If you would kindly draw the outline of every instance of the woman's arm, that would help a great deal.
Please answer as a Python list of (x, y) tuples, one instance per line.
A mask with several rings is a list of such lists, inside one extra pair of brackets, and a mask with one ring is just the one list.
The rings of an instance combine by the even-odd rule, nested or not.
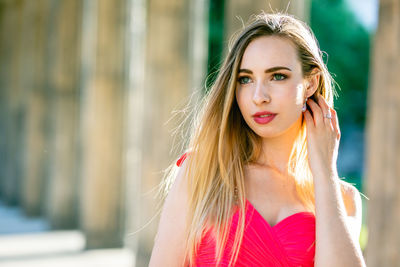
[[(340, 137), (340, 132), (337, 115), (334, 109), (329, 107), (323, 96), (318, 96), (318, 104), (311, 99), (307, 101), (312, 113), (308, 109), (304, 112), (307, 128), (307, 139), (308, 159), (310, 168), (313, 175), (315, 197), (316, 219), (316, 240), (315, 263), (315, 267), (327, 267), (331, 266), (352, 267), (365, 266), (365, 264), (358, 239), (361, 221), (361, 201), (359, 193), (356, 189), (348, 186), (343, 191), (346, 193), (342, 195), (340, 180), (337, 174), (336, 164)], [(332, 115), (331, 118), (327, 117), (328, 114)], [(348, 207), (347, 212), (345, 205)]]
[(339, 178), (333, 176), (321, 174), (320, 179), (314, 179), (316, 214), (316, 240), (315, 267), (324, 266), (322, 267), (337, 266), (365, 266), (361, 249), (358, 243), (361, 225), (361, 198), (357, 189), (352, 186), (343, 186), (343, 195), (342, 192)]
[(348, 228), (350, 231), (355, 242), (359, 245), (359, 240), (361, 231), (362, 223), (362, 202), (360, 193), (357, 188), (345, 181), (340, 179), (339, 182), (341, 186), (342, 196), (343, 200), (346, 210), (347, 215), (346, 220)]
[(184, 254), (186, 246), (186, 242), (184, 234), (184, 230), (186, 227), (186, 216), (188, 207), (187, 204), (188, 200), (187, 191), (187, 183), (184, 175), (186, 167), (186, 163), (184, 162), (179, 169), (177, 176), (166, 198), (161, 215), (157, 234), (155, 238), (155, 242), (152, 253), (149, 265), (151, 267), (168, 266), (174, 267), (175, 266), (185, 266), (185, 256)]

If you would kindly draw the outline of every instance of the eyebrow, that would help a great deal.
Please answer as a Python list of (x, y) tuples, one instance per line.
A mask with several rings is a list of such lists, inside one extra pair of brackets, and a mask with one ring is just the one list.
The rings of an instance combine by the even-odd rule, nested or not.
[[(269, 73), (284, 69), (286, 70), (293, 71), (290, 68), (282, 66), (275, 66), (277, 67), (273, 67), (265, 70), (265, 73)], [(244, 73), (252, 74), (253, 72), (251, 70), (247, 69), (239, 69), (239, 73), (243, 72)]]

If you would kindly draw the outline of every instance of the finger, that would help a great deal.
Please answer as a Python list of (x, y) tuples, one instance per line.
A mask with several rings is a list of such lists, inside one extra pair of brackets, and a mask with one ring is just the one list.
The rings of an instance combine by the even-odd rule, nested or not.
[(314, 121), (311, 114), (307, 109), (303, 114), (304, 114), (304, 116), (306, 123), (307, 131), (312, 130), (315, 126)]
[(329, 109), (331, 110), (332, 118), (332, 124), (335, 130), (337, 129), (337, 124), (336, 122), (337, 116), (336, 112), (333, 108)]
[(312, 111), (312, 116), (314, 120), (315, 126), (321, 125), (323, 122), (322, 111), (318, 104), (313, 100), (312, 99), (308, 99), (307, 102)]
[(330, 109), (330, 107), (323, 96), (321, 95), (319, 95), (318, 98), (318, 103), (321, 108), (323, 115), (324, 122), (327, 126), (331, 126), (331, 120), (333, 120), (324, 116), (328, 115), (332, 115)]
[(335, 130), (338, 135), (338, 139), (340, 139), (341, 133), (339, 126), (337, 113), (335, 109), (331, 108), (332, 118), (332, 124)]

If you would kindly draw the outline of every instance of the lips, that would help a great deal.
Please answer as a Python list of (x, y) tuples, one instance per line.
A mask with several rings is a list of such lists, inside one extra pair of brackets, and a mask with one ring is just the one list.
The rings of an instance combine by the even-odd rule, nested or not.
[(258, 112), (252, 115), (254, 117), (256, 117), (268, 115), (273, 115), (277, 114), (272, 112), (266, 111), (260, 111), (262, 112)]
[(253, 113), (253, 118), (256, 123), (261, 124), (266, 124), (273, 120), (277, 114), (267, 111), (261, 111), (263, 112), (258, 112), (254, 114)]

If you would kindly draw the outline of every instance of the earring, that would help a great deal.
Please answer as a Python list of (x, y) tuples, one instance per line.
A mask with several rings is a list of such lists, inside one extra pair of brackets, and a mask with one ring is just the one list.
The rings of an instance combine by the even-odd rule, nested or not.
[(306, 103), (308, 98), (306, 96), (305, 102), (302, 108), (302, 112), (305, 112), (306, 110)]

